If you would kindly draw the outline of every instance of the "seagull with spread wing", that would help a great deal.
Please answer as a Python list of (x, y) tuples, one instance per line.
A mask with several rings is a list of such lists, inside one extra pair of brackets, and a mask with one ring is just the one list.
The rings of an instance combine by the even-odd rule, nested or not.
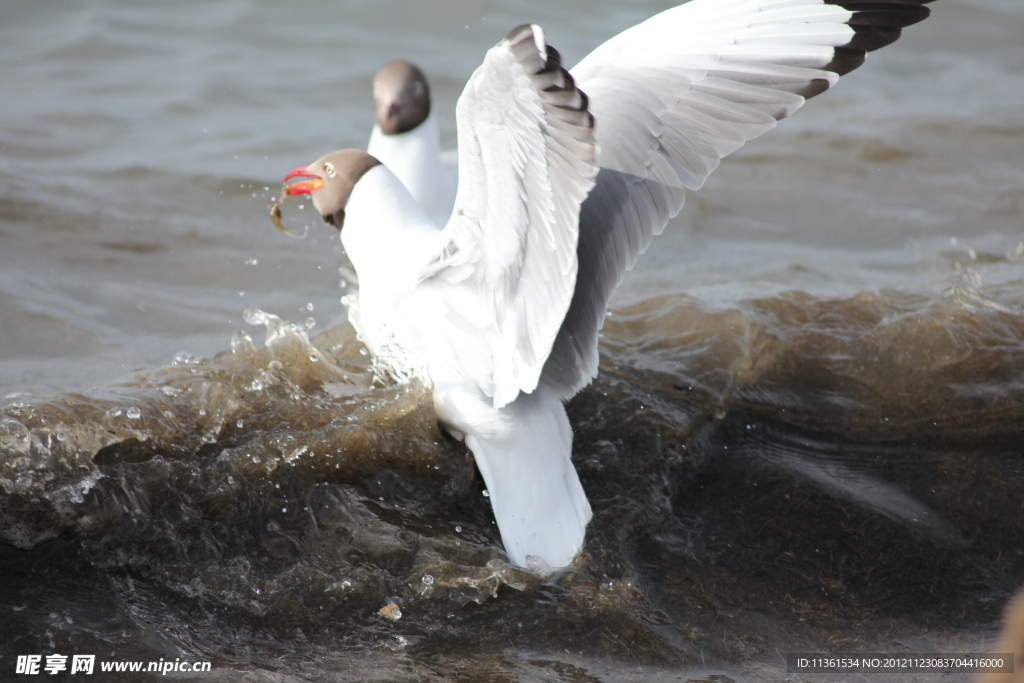
[(928, 17), (927, 0), (696, 0), (661, 13), (605, 42), (568, 72), (538, 25), (521, 25), (488, 52), (457, 103), (459, 182), (452, 215), (443, 227), (433, 221), (394, 173), (364, 150), (341, 150), (290, 172), (285, 179), (305, 178), (287, 187), (288, 194), (309, 194), (325, 222), (335, 225), (359, 278), (358, 301), (349, 316), (372, 353), (402, 376), (419, 375), (430, 382), (440, 423), (469, 446), (487, 487), (506, 552), (517, 565), (557, 568), (569, 565), (581, 550), (592, 511), (571, 461), (572, 433), (563, 405), (598, 374), (598, 335), (611, 293), (650, 242), (682, 208), (686, 190), (698, 190), (723, 157), (769, 129), (864, 61), (865, 53), (897, 40), (902, 28)]

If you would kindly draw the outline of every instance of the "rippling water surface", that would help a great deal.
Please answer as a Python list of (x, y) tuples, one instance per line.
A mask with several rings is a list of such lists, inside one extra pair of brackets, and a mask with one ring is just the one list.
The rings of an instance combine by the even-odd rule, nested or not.
[(214, 668), (194, 681), (418, 681), (783, 680), (785, 652), (972, 651), (988, 645), (1003, 602), (1024, 576), (1024, 21), (1018, 0), (937, 0), (931, 17), (788, 121), (728, 159), (623, 284), (604, 329), (601, 377), (567, 407), (576, 432), (574, 459), (596, 513), (576, 567), (543, 579), (507, 564), (478, 473), (464, 447), (440, 432), (424, 389), (382, 381), (344, 319), (337, 237), (295, 202), (285, 206), (296, 229), (311, 225), (307, 240), (289, 240), (271, 227), (266, 212), (284, 172), (338, 146), (363, 146), (372, 122), (369, 81), (379, 64), (400, 56), (418, 61), (431, 75), (446, 140), (454, 143), (453, 102), (483, 53), (517, 23), (537, 20), (570, 64), (607, 37), (668, 6), (668, 2), (342, 2), (330, 4), (227, 0), (155, 6), (141, 2), (17, 3), (0, 10), (0, 423), (0, 679), (11, 677), (18, 654), (96, 654), (99, 660), (202, 660)]

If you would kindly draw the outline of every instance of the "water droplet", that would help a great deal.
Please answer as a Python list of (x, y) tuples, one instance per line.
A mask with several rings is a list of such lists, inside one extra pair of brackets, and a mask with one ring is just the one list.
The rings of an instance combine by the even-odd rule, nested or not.
[(287, 507), (282, 507), (282, 513), (287, 513)]
[(252, 462), (256, 464), (260, 464), (261, 460), (260, 456), (256, 455), (252, 456)]
[(167, 385), (161, 387), (161, 391), (165, 396), (173, 397), (178, 395), (182, 392), (180, 390), (174, 387)]
[(227, 482), (228, 484), (233, 485), (235, 484), (235, 479), (232, 477), (234, 476), (229, 475), (227, 478)]
[(258, 265), (258, 259), (254, 258), (250, 258), (245, 261), (246, 265), (254, 265), (252, 266)]
[(485, 497), (489, 497), (490, 495), (489, 491), (486, 489), (484, 489), (482, 493), (483, 496)]
[(121, 408), (117, 407), (112, 407), (106, 411), (106, 416), (109, 418), (114, 418), (120, 416), (122, 412)]
[(243, 314), (243, 319), (247, 324), (254, 325), (264, 325), (268, 323), (269, 319), (268, 314), (257, 308), (252, 308), (244, 310)]
[(314, 309), (314, 303), (310, 302), (306, 304), (305, 309), (308, 311), (313, 311)]
[(316, 324), (316, 320), (312, 317), (308, 317), (304, 322), (306, 329), (312, 329)]
[(233, 352), (239, 352), (252, 347), (253, 343), (251, 337), (242, 330), (236, 330), (233, 334), (231, 340), (231, 347)]
[(137, 407), (132, 406), (128, 408), (125, 412), (126, 417), (130, 419), (137, 419), (141, 418), (141, 410)]
[(463, 532), (462, 531), (462, 527), (458, 525), (455, 527), (455, 531), (459, 533)]
[(240, 429), (244, 427), (244, 422), (241, 418), (236, 421), (236, 427)]
[(319, 357), (318, 355), (314, 353), (309, 356), (309, 360), (312, 362), (317, 362), (319, 361)]
[(423, 585), (428, 587), (433, 585), (435, 581), (432, 575), (427, 574), (422, 577), (422, 581)]

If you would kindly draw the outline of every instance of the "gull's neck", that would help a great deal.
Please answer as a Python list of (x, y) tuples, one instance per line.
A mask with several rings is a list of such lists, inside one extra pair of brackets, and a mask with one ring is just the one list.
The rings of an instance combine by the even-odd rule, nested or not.
[(376, 280), (379, 275), (406, 280), (415, 281), (428, 258), (435, 254), (440, 228), (430, 221), (402, 183), (388, 167), (379, 165), (366, 172), (355, 185), (345, 208), (345, 219), (341, 234), (342, 243), (358, 274), (363, 290), (367, 280)]
[(366, 151), (390, 169), (405, 186), (416, 201), (424, 210), (430, 219), (443, 226), (450, 217), (452, 190), (449, 186), (448, 173), (442, 164), (439, 128), (435, 114), (431, 112), (425, 121), (411, 131), (388, 136), (382, 132), (379, 125), (375, 125)]

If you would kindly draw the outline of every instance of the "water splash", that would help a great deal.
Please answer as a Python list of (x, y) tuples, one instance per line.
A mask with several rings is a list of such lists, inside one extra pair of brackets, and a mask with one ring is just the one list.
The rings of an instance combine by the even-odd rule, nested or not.
[[(120, 638), (121, 631), (165, 633), (184, 651), (245, 652), (246, 662), (277, 662), (261, 643), (305, 640), (304, 652), (403, 652), (419, 658), (439, 647), (494, 651), (507, 645), (614, 654), (632, 662), (680, 662), (697, 652), (734, 659), (771, 651), (794, 637), (828, 643), (852, 619), (879, 634), (917, 609), (942, 620), (963, 612), (987, 619), (997, 603), (973, 578), (983, 574), (1002, 587), (1019, 575), (1024, 558), (999, 549), (1024, 546), (1019, 517), (1020, 435), (1024, 326), (1014, 316), (958, 298), (879, 292), (826, 301), (797, 292), (716, 309), (684, 296), (661, 297), (618, 311), (605, 328), (601, 376), (566, 407), (575, 429), (574, 460), (595, 511), (582, 557), (562, 573), (512, 568), (501, 549), (488, 498), (465, 447), (439, 430), (428, 387), (414, 378), (401, 385), (374, 365), (348, 324), (310, 338), (306, 327), (253, 308), (245, 322), (267, 329), (262, 348), (244, 331), (234, 333), (229, 350), (208, 359), (182, 358), (84, 394), (10, 399), (0, 412), (0, 537), (33, 558), (60, 547), (89, 572), (111, 605), (131, 616), (102, 639)], [(753, 644), (746, 622), (762, 619), (770, 635)], [(975, 292), (1008, 307), (1014, 304), (981, 282)], [(397, 621), (379, 615), (390, 604), (402, 614)], [(34, 605), (31, 591), (18, 589), (18, 601)]]

